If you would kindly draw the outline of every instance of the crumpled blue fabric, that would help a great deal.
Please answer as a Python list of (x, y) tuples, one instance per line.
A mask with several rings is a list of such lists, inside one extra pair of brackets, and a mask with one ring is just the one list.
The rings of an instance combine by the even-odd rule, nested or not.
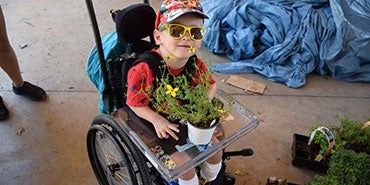
[[(86, 70), (89, 80), (94, 84), (97, 89), (99, 93), (99, 104), (98, 106), (100, 113), (109, 114), (109, 110), (108, 106), (104, 104), (103, 97), (103, 91), (105, 87), (102, 74), (100, 65), (98, 52), (95, 44), (90, 52), (87, 62)], [(102, 45), (104, 56), (105, 61), (109, 60), (107, 59), (115, 60), (122, 54), (124, 53), (128, 45), (127, 43), (123, 43), (119, 41), (116, 32), (109, 32), (101, 37)]]
[(350, 82), (370, 82), (370, 4), (368, 0), (298, 0), (294, 1), (288, 0), (244, 0), (222, 1), (199, 0), (209, 18), (205, 20), (206, 33), (203, 43), (213, 53), (226, 55), (234, 62), (216, 62), (209, 67), (213, 70), (222, 73), (258, 73), (273, 81), (285, 83), (289, 87), (298, 88), (306, 84), (306, 76), (314, 71), (322, 75), (329, 75), (334, 78)]

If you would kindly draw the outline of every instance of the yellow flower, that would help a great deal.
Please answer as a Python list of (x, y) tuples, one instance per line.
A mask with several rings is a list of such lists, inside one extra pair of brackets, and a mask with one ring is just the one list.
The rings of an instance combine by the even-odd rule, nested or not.
[(170, 59), (175, 59), (176, 57), (172, 55), (166, 55), (165, 58), (169, 60)]
[(240, 169), (236, 169), (234, 172), (235, 175), (240, 175)]
[(167, 90), (166, 93), (167, 94), (171, 94), (171, 96), (175, 97), (176, 96), (176, 92), (180, 89), (178, 87), (174, 88), (173, 89), (171, 85), (166, 85)]
[(195, 48), (191, 46), (190, 45), (189, 53), (195, 53), (196, 52), (196, 48)]
[(217, 111), (222, 114), (225, 113), (224, 109), (218, 109)]

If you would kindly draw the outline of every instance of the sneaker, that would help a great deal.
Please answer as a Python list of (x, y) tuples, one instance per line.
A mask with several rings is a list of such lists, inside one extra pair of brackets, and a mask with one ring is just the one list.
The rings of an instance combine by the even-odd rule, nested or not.
[(41, 101), (46, 99), (47, 95), (45, 91), (41, 88), (26, 81), (24, 81), (24, 84), (20, 87), (15, 87), (13, 84), (13, 92), (18, 95), (22, 95), (27, 97), (34, 101)]
[(2, 97), (0, 95), (0, 121), (5, 120), (9, 117), (9, 111), (4, 104), (3, 101)]

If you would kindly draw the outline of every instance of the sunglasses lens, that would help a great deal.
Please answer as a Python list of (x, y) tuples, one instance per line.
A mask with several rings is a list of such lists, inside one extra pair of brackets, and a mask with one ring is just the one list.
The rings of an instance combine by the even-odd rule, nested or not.
[(169, 33), (172, 37), (176, 38), (180, 38), (183, 37), (185, 30), (185, 28), (181, 26), (175, 25), (171, 25), (170, 30), (169, 28)]
[(199, 28), (192, 28), (190, 29), (191, 35), (191, 37), (196, 40), (199, 40), (203, 38), (203, 29)]

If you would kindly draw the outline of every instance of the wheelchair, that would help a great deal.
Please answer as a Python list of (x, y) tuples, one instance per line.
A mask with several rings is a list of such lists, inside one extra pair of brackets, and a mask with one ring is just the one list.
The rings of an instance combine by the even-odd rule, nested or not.
[[(258, 126), (259, 122), (259, 118), (240, 103), (222, 90), (218, 90), (217, 94), (217, 98), (224, 103), (230, 105), (233, 119), (219, 125), (218, 130), (220, 142), (205, 149), (200, 149), (198, 145), (187, 144), (175, 149), (189, 158), (187, 162), (181, 165), (174, 165), (170, 158), (163, 158), (165, 151), (161, 150), (158, 140), (153, 129), (145, 121), (141, 119), (123, 103), (124, 98), (121, 84), (114, 81), (114, 66), (113, 62), (106, 60), (104, 55), (103, 46), (94, 10), (92, 0), (85, 0), (92, 25), (102, 78), (105, 87), (101, 93), (104, 104), (108, 107), (108, 113), (98, 115), (94, 118), (88, 131), (86, 140), (88, 155), (92, 168), (99, 184), (104, 185), (117, 185), (115, 184), (134, 185), (177, 185), (176, 180), (189, 169), (194, 168), (199, 169), (199, 165), (211, 156), (221, 150), (223, 150), (222, 167), (216, 179), (209, 184), (215, 185), (230, 185), (235, 184), (235, 177), (231, 174), (226, 172), (226, 165), (225, 161), (232, 156), (248, 156), (253, 155), (253, 149), (244, 149), (237, 151), (225, 151), (225, 148)], [(144, 2), (128, 6), (127, 8), (122, 9), (128, 16), (122, 19), (118, 19), (118, 11), (111, 11), (112, 17), (116, 24), (118, 37), (133, 46), (137, 42), (141, 42), (143, 38), (150, 38), (148, 42), (155, 43), (152, 35), (154, 27), (154, 21), (156, 14), (150, 5), (148, 0), (144, 0)], [(153, 25), (142, 23), (152, 21)]]

